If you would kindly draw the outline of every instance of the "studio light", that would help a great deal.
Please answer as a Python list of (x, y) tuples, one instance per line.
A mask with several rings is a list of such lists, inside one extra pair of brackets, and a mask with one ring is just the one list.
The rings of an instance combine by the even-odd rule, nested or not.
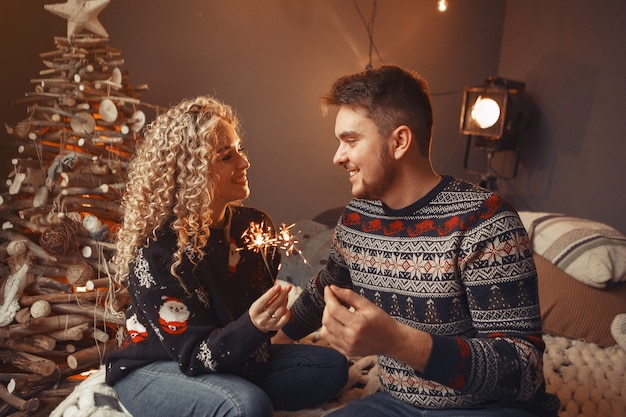
[[(519, 145), (520, 135), (529, 128), (534, 118), (535, 106), (525, 90), (525, 83), (498, 77), (489, 77), (483, 85), (465, 88), (464, 92), (460, 123), (460, 133), (466, 135), (468, 140), (465, 158), (465, 168), (468, 169), (468, 159), (472, 143), (479, 149), (487, 152), (488, 172), (483, 174), (482, 182), (488, 182), (489, 188), (495, 187), (495, 178), (514, 178), (517, 173), (517, 167), (519, 160)], [(490, 172), (490, 163), (494, 153), (507, 150), (516, 152), (515, 164), (512, 174), (507, 176), (497, 173)]]
[(525, 83), (497, 77), (489, 77), (483, 86), (465, 88), (461, 117), (460, 129), (462, 134), (476, 137), (476, 146), (494, 151), (515, 148), (519, 134), (527, 128), (532, 120), (533, 105), (525, 91)]

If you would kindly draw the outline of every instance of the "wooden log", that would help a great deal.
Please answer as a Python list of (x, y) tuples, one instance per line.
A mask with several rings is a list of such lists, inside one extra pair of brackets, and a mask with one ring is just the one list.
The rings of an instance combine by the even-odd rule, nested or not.
[(66, 269), (49, 265), (44, 265), (34, 264), (29, 267), (29, 271), (33, 273), (36, 276), (42, 275), (46, 275), (50, 277), (63, 278), (65, 277)]
[(10, 230), (0, 230), (0, 239), (13, 241), (22, 240), (26, 241), (28, 247), (32, 254), (37, 257), (50, 262), (55, 262), (58, 260), (54, 256), (50, 255), (40, 246), (33, 242), (28, 238), (24, 235)]
[(99, 322), (110, 323), (118, 325), (124, 325), (125, 321), (123, 318), (114, 316), (106, 309), (96, 304), (81, 301), (79, 305), (75, 303), (60, 304), (52, 304), (52, 310), (56, 313), (66, 314), (83, 315)]
[(93, 320), (84, 316), (69, 314), (65, 315), (60, 315), (41, 318), (33, 319), (26, 323), (20, 324), (13, 324), (1, 329), (8, 333), (8, 337), (12, 338), (17, 337), (27, 336), (49, 332), (75, 326), (86, 322), (90, 322)]
[(15, 314), (14, 321), (18, 323), (24, 323), (28, 321), (31, 317), (30, 310), (29, 306), (21, 309)]
[(93, 188), (98, 187), (104, 184), (116, 183), (120, 180), (119, 176), (111, 174), (100, 174), (86, 173), (81, 170), (74, 172), (64, 172), (60, 174), (61, 179), (60, 186), (63, 187), (80, 187)]
[[(69, 293), (65, 294), (61, 293), (36, 295), (30, 296), (26, 295), (21, 297), (19, 301), (20, 305), (25, 306), (30, 306), (40, 300), (44, 300), (52, 304), (63, 303), (70, 303), (76, 301), (82, 302), (83, 301), (101, 299), (105, 298), (106, 294), (106, 290), (98, 290), (84, 293)], [(53, 306), (53, 311), (58, 311), (53, 304)]]
[(94, 195), (106, 195), (109, 191), (109, 187), (107, 184), (103, 184), (97, 187), (66, 187), (61, 190), (61, 195), (65, 196), (89, 194)]
[(101, 363), (101, 359), (107, 351), (111, 351), (115, 349), (117, 342), (114, 338), (102, 344), (97, 344), (92, 347), (80, 350), (75, 353), (68, 355), (67, 359), (67, 363), (70, 368), (75, 369), (89, 367), (98, 367)]
[(85, 285), (85, 286), (87, 290), (91, 291), (97, 288), (108, 288), (112, 284), (111, 279), (107, 278), (98, 278), (100, 279), (96, 279), (88, 280)]
[(15, 412), (10, 414), (6, 417), (29, 417), (31, 416), (31, 412), (25, 411), (17, 411)]
[(36, 282), (39, 286), (56, 290), (62, 292), (68, 293), (72, 292), (72, 285), (61, 281), (60, 280), (43, 276), (39, 276), (36, 280)]
[(29, 353), (3, 349), (0, 349), (0, 360), (9, 363), (19, 369), (31, 372), (39, 375), (46, 376), (52, 375), (55, 371), (57, 366), (55, 362), (51, 360), (34, 355)]
[(52, 351), (56, 345), (56, 340), (47, 335), (34, 335), (34, 336), (16, 339), (8, 338), (4, 339), (0, 339), (0, 347), (34, 354), (43, 354)]
[(92, 329), (92, 337), (99, 342), (103, 342), (101, 343), (107, 342), (110, 338), (109, 334), (106, 332), (98, 328), (94, 327)]
[[(74, 391), (75, 387), (76, 386), (70, 386), (72, 387), (61, 388), (47, 389), (40, 392), (40, 397), (47, 397), (45, 398), (54, 397), (62, 397), (63, 399), (69, 396)], [(76, 384), (78, 385), (78, 381)]]
[(30, 306), (30, 311), (32, 318), (38, 318), (45, 317), (49, 316), (52, 311), (51, 306), (49, 302), (45, 300), (39, 300), (35, 302)]
[(82, 323), (82, 324), (65, 329), (52, 332), (49, 332), (48, 335), (58, 341), (79, 341), (83, 340), (85, 334), (91, 326), (89, 323)]
[(6, 387), (9, 392), (13, 394), (17, 393), (24, 394), (21, 390), (22, 387), (28, 384), (32, 381), (40, 381), (43, 377), (39, 375), (28, 372), (23, 372), (19, 373), (15, 372), (2, 372), (0, 375), (0, 381), (6, 383)]
[(15, 408), (22, 411), (31, 412), (35, 411), (40, 407), (39, 399), (33, 398), (26, 400), (19, 397), (8, 392), (8, 391), (4, 386), (0, 385), (0, 398)]

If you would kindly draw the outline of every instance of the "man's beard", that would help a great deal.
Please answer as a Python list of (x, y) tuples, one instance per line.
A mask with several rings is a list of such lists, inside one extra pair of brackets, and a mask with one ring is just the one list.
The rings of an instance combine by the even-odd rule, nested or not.
[(375, 182), (370, 184), (365, 180), (363, 179), (361, 183), (361, 189), (356, 191), (353, 195), (355, 198), (371, 200), (379, 200), (388, 191), (396, 176), (397, 169), (393, 162), (393, 161), (388, 152), (388, 147), (386, 143), (381, 147), (381, 155), (382, 177), (378, 178)]

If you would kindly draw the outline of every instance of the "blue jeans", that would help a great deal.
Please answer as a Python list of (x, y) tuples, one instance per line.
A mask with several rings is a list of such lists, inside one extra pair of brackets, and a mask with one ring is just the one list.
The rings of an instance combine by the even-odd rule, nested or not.
[(538, 417), (534, 414), (525, 410), (510, 408), (499, 408), (461, 409), (443, 409), (439, 410), (421, 409), (401, 401), (384, 392), (378, 392), (356, 401), (349, 403), (344, 407), (326, 415), (326, 417), (439, 417)]
[(313, 407), (333, 398), (346, 385), (348, 374), (348, 360), (335, 350), (321, 346), (292, 344), (294, 345), (274, 345), (265, 375), (256, 384), (241, 377), (230, 374), (207, 374), (191, 377), (182, 374), (175, 361), (159, 361), (135, 370), (115, 384), (115, 389), (121, 402), (134, 417), (210, 417), (270, 417), (274, 410), (293, 410)]

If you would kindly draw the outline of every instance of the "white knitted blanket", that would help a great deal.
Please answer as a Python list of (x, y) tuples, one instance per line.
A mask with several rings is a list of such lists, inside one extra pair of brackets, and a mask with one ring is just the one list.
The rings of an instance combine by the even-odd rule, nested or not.
[[(557, 394), (563, 404), (558, 417), (626, 417), (626, 352), (616, 345), (604, 349), (592, 343), (560, 337), (544, 335), (547, 348), (544, 357), (544, 368), (548, 391)], [(113, 390), (104, 383), (104, 369), (102, 368), (80, 384), (75, 389), (52, 413), (50, 417), (131, 417), (118, 402)], [(380, 388), (375, 357), (370, 356), (353, 360), (347, 385), (335, 401), (327, 403), (320, 407), (296, 412), (276, 412), (274, 417), (321, 417), (353, 400), (361, 398), (374, 392)], [(304, 342), (317, 344), (325, 343), (314, 333)]]

